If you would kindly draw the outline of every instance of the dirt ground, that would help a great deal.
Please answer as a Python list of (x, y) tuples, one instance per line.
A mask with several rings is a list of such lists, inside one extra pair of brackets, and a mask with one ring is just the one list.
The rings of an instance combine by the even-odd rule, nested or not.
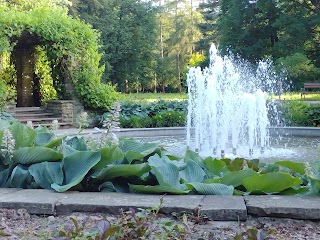
[[(238, 233), (247, 231), (246, 229), (254, 228), (260, 231), (270, 238), (256, 238), (259, 239), (293, 239), (320, 240), (320, 222), (307, 221), (291, 219), (251, 217), (245, 222), (213, 221), (203, 219), (195, 222), (191, 216), (186, 227), (190, 233), (188, 237), (183, 239), (210, 239), (214, 240), (223, 239), (230, 239)], [(98, 222), (104, 220), (111, 222), (115, 221), (116, 216), (102, 213), (74, 213), (70, 215), (50, 216), (45, 216), (29, 215), (25, 209), (14, 210), (6, 209), (0, 209), (0, 239), (28, 239), (32, 240), (37, 239), (65, 239), (63, 238), (53, 238), (51, 233), (56, 229), (60, 228), (71, 222), (70, 216), (80, 222), (85, 219), (89, 219), (86, 224), (86, 229), (91, 229), (97, 226)]]

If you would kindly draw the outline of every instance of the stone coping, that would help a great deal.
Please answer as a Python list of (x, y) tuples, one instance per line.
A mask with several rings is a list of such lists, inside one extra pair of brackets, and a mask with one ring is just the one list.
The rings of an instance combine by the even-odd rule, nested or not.
[(73, 212), (102, 212), (114, 214), (119, 214), (120, 209), (126, 210), (130, 207), (135, 209), (142, 208), (147, 208), (159, 206), (161, 198), (163, 201), (161, 212), (168, 214), (175, 212), (182, 212), (193, 213), (200, 210), (200, 214), (204, 214), (212, 220), (233, 221), (245, 221), (249, 215), (265, 217), (292, 218), (299, 219), (320, 220), (320, 197), (315, 197), (307, 196), (303, 197), (293, 196), (281, 196), (277, 195), (270, 196), (266, 195), (262, 196), (226, 196), (204, 195), (156, 195), (117, 193), (89, 192), (80, 192), (72, 191), (61, 193), (56, 192), (52, 190), (36, 189), (26, 189), (2, 188), (0, 191), (0, 208), (5, 208), (16, 209), (25, 208), (31, 214), (46, 214), (50, 215), (61, 214), (69, 214)]
[[(165, 128), (142, 128), (122, 129), (121, 128), (119, 132), (115, 132), (118, 137), (147, 137), (170, 136), (186, 136), (186, 127), (167, 127)], [(320, 127), (270, 127), (269, 130), (271, 136), (277, 135), (284, 136), (313, 137), (320, 137)], [(61, 129), (56, 131), (57, 135), (61, 136), (66, 135), (74, 135), (78, 133), (78, 129), (74, 128), (68, 129)], [(86, 129), (81, 132), (81, 135), (96, 134), (100, 134), (100, 132), (92, 128), (93, 129)]]

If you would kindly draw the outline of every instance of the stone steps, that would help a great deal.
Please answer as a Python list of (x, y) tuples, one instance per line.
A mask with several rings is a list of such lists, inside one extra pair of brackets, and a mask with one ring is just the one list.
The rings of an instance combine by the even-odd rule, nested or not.
[(58, 116), (51, 112), (47, 112), (45, 107), (18, 107), (17, 108), (9, 109), (8, 112), (12, 114), (12, 116), (18, 120), (20, 122), (25, 124), (29, 121), (31, 121), (34, 127), (41, 126), (51, 127), (54, 120), (58, 120), (58, 124), (60, 128), (68, 128), (72, 126), (72, 123), (68, 122), (63, 122), (61, 117)]

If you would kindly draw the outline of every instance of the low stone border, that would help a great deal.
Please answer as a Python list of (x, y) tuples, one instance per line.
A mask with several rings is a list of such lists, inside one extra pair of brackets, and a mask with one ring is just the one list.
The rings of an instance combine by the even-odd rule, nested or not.
[[(186, 136), (186, 127), (168, 127), (164, 128), (143, 128), (121, 129), (115, 134), (119, 137), (131, 138), (134, 137), (155, 137), (178, 136), (182, 136), (180, 137)], [(320, 137), (320, 127), (270, 127), (269, 132), (271, 136), (288, 136), (309, 137)], [(56, 134), (60, 136), (67, 135), (75, 135), (78, 133), (78, 129), (72, 128), (74, 129), (61, 129), (56, 131)], [(96, 134), (100, 134), (100, 132), (94, 129), (86, 129), (81, 132), (81, 135)]]
[(71, 192), (58, 193), (54, 191), (41, 189), (8, 189), (4, 188), (0, 190), (0, 208), (4, 208), (17, 209), (24, 208), (31, 214), (46, 214), (50, 215), (61, 214), (69, 214), (73, 212), (104, 212), (114, 214), (118, 214), (121, 209), (126, 210), (130, 207), (135, 208), (146, 208), (158, 206), (162, 197), (163, 199), (162, 212), (168, 214), (175, 212), (182, 212), (193, 213), (199, 209), (201, 214), (207, 215), (212, 220), (240, 221), (245, 221), (249, 215), (268, 217), (280, 217), (300, 219), (320, 220), (320, 197), (275, 196), (218, 196), (210, 195), (206, 196), (202, 195), (154, 195), (136, 194), (114, 193), (88, 192)]

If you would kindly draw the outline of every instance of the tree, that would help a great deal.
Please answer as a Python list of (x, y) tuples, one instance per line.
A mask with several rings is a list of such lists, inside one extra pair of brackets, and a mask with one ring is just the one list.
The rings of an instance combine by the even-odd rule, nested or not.
[(202, 19), (203, 19), (198, 25), (199, 29), (202, 34), (202, 36), (197, 43), (198, 50), (203, 51), (201, 52), (207, 53), (212, 43), (218, 44), (217, 39), (218, 36), (217, 27), (216, 23), (218, 19), (219, 7), (219, 0), (207, 0), (199, 4), (199, 6), (198, 10), (202, 15)]
[[(224, 53), (230, 51), (252, 62), (254, 62), (267, 57), (271, 57), (279, 66), (286, 65), (288, 70), (291, 77), (295, 76), (293, 80), (297, 86), (303, 81), (310, 81), (320, 77), (317, 69), (320, 65), (320, 58), (318, 53), (320, 49), (320, 29), (319, 25), (320, 19), (320, 4), (318, 0), (310, 1), (261, 0), (256, 1), (238, 0), (240, 1), (224, 0), (219, 0), (219, 16), (217, 21), (217, 25), (219, 49)], [(297, 76), (297, 71), (294, 71), (294, 66), (301, 66), (301, 61), (305, 61), (303, 69), (309, 71), (306, 75), (299, 71), (299, 76)], [(291, 67), (287, 64), (294, 64)]]
[(221, 10), (217, 24), (219, 33), (219, 46), (223, 53), (230, 51), (239, 54), (246, 59), (252, 61), (256, 61), (271, 55), (276, 42), (278, 41), (277, 29), (274, 25), (279, 13), (279, 9), (277, 7), (276, 1), (272, 0), (254, 1), (241, 0), (237, 1), (225, 0), (220, 0), (220, 8)]
[(159, 39), (160, 45), (158, 54), (160, 55), (158, 63), (157, 80), (161, 87), (162, 92), (166, 92), (166, 87), (170, 86), (171, 89), (175, 89), (181, 92), (184, 85), (183, 80), (185, 78), (183, 75), (183, 71), (186, 67), (192, 54), (195, 50), (195, 42), (199, 40), (200, 34), (196, 26), (196, 24), (201, 16), (194, 11), (193, 1), (187, 1), (168, 0), (164, 1), (158, 1), (160, 8), (158, 16), (159, 29)]
[(114, 84), (118, 84), (118, 89), (124, 92), (128, 91), (131, 84), (138, 81), (144, 84), (151, 82), (154, 70), (154, 51), (157, 46), (156, 43), (157, 38), (156, 31), (156, 25), (155, 10), (151, 3), (142, 1), (128, 0), (88, 0), (80, 2), (74, 7), (81, 18), (90, 24), (101, 32), (102, 48), (104, 55), (102, 59), (103, 63), (106, 67), (106, 71), (103, 77), (104, 81), (110, 81)]

